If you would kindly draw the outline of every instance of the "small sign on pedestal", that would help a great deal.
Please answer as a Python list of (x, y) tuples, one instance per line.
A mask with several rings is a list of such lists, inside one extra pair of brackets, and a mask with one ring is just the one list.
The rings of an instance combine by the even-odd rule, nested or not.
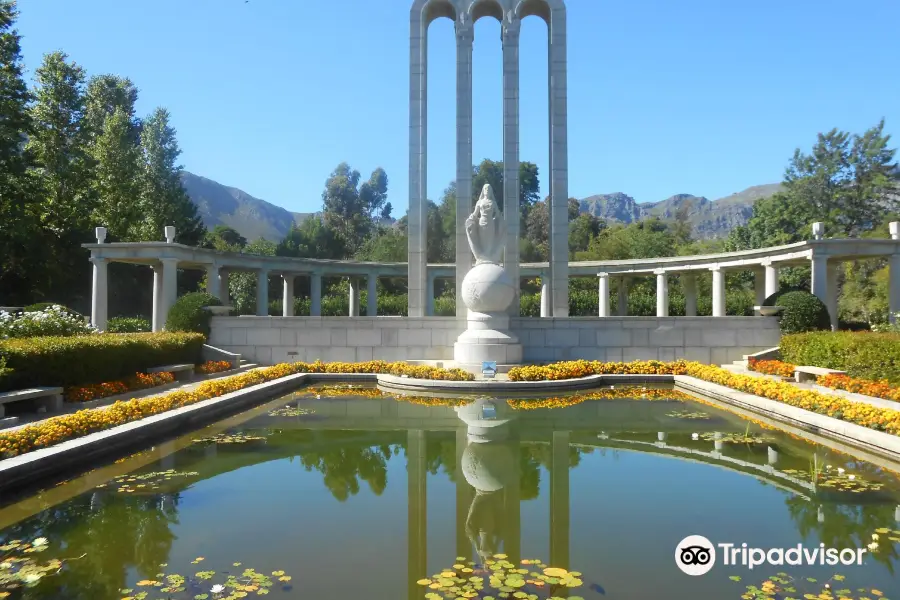
[(492, 379), (496, 376), (497, 372), (497, 365), (496, 361), (483, 361), (482, 366), (482, 373), (483, 377), (488, 379)]

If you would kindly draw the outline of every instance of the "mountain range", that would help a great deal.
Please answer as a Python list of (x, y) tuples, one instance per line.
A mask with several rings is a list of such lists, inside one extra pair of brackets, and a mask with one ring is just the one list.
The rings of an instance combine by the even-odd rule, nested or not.
[[(688, 203), (687, 213), (696, 237), (705, 239), (725, 237), (732, 228), (746, 223), (752, 214), (752, 206), (757, 200), (768, 197), (780, 190), (781, 184), (767, 184), (752, 187), (729, 196), (712, 201), (704, 197), (687, 194), (678, 194), (658, 202), (637, 203), (634, 198), (623, 193), (599, 194), (580, 200), (580, 210), (611, 222), (630, 223), (649, 217), (658, 216), (663, 219), (673, 219), (678, 209)], [(250, 195), (242, 190), (224, 185), (207, 178), (183, 171), (182, 181), (187, 192), (197, 207), (204, 224), (210, 229), (220, 224), (232, 227), (250, 241), (262, 237), (274, 241), (281, 240), (294, 223), (299, 223), (314, 213), (295, 213)]]

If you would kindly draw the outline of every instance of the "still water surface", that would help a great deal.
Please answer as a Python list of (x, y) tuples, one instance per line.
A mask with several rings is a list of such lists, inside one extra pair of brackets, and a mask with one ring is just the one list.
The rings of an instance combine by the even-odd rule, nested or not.
[[(358, 387), (354, 390), (302, 390), (189, 435), (116, 462), (0, 510), (0, 559), (17, 554), (9, 542), (47, 537), (46, 551), (19, 556), (66, 560), (61, 571), (10, 593), (9, 599), (229, 598), (265, 596), (275, 598), (406, 600), (440, 592), (415, 582), (452, 569), (460, 579), (480, 576), (485, 561), (539, 559), (542, 564), (580, 572), (581, 586), (566, 593), (589, 599), (735, 599), (779, 570), (800, 581), (797, 597), (821, 591), (821, 583), (837, 572), (847, 578), (833, 588), (875, 588), (889, 597), (900, 597), (898, 565), (900, 538), (900, 481), (885, 469), (668, 392), (639, 389), (566, 406), (572, 400), (550, 401), (551, 407), (526, 410), (515, 402), (483, 399), (461, 407), (428, 405), (377, 397)], [(675, 546), (688, 535), (763, 548), (794, 546), (864, 548), (878, 529), (884, 532), (862, 566), (745, 568), (719, 564), (703, 577), (685, 576), (674, 564)], [(242, 580), (219, 595), (210, 592), (230, 575)], [(485, 579), (478, 597), (502, 597)], [(521, 588), (547, 598), (549, 586)]]

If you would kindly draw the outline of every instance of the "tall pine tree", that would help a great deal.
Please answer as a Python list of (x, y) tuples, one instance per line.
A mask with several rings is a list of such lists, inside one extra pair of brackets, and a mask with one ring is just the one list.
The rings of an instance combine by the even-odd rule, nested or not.
[(106, 118), (102, 132), (96, 139), (91, 148), (91, 153), (95, 161), (94, 189), (97, 197), (95, 220), (108, 228), (110, 236), (117, 241), (136, 241), (140, 239), (139, 230), (141, 211), (139, 200), (141, 189), (141, 160), (140, 147), (134, 143), (133, 122), (122, 108), (115, 108), (113, 114)]
[(199, 245), (205, 236), (206, 230), (197, 212), (197, 208), (190, 199), (182, 184), (182, 167), (178, 162), (181, 151), (178, 145), (175, 131), (170, 124), (170, 115), (166, 109), (158, 108), (144, 120), (140, 140), (143, 153), (143, 174), (140, 201), (142, 220), (139, 226), (140, 239), (149, 240), (159, 239), (165, 225), (175, 225), (177, 242), (191, 245)]

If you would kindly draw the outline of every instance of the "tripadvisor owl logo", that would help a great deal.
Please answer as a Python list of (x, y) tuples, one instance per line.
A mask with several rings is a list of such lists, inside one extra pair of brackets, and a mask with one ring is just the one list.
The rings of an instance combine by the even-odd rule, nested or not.
[(705, 537), (698, 535), (690, 535), (682, 540), (675, 549), (675, 558), (676, 564), (681, 571), (688, 575), (695, 576), (704, 575), (712, 569), (716, 561), (716, 555), (713, 543)]

